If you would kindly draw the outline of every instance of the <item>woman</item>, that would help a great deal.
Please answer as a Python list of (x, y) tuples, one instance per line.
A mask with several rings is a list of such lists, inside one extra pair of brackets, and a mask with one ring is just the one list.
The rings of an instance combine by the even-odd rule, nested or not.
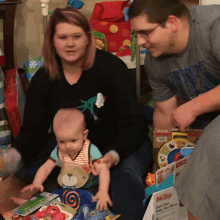
[(45, 62), (43, 67), (34, 76), (28, 89), (23, 122), (20, 132), (14, 143), (14, 147), (19, 153), (24, 165), (16, 174), (18, 178), (22, 179), (27, 182), (32, 182), (37, 169), (45, 162), (56, 145), (56, 141), (53, 134), (48, 135), (48, 130), (57, 111), (62, 108), (76, 107), (84, 113), (89, 131), (88, 139), (100, 149), (104, 156), (99, 163), (107, 163), (111, 170), (111, 188), (110, 193), (113, 203), (112, 212), (121, 214), (121, 219), (128, 219), (138, 220), (143, 218), (144, 210), (142, 201), (144, 198), (144, 190), (143, 177), (149, 164), (152, 153), (151, 144), (147, 135), (148, 131), (144, 117), (140, 110), (133, 85), (131, 77), (125, 64), (117, 57), (109, 53), (95, 49), (95, 42), (89, 22), (80, 12), (72, 8), (61, 9), (57, 8), (51, 16), (45, 36), (43, 48), (43, 54)]

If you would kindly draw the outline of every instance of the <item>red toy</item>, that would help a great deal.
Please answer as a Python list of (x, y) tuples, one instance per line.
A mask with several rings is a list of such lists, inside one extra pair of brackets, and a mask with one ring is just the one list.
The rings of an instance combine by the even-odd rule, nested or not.
[(146, 182), (147, 186), (151, 186), (155, 184), (156, 180), (155, 182), (155, 174), (149, 173), (148, 174), (146, 178)]
[(61, 210), (56, 206), (54, 205), (50, 205), (46, 210), (41, 212), (39, 211), (33, 216), (39, 219), (42, 218), (46, 219), (61, 220), (65, 220), (65, 214), (59, 211)]

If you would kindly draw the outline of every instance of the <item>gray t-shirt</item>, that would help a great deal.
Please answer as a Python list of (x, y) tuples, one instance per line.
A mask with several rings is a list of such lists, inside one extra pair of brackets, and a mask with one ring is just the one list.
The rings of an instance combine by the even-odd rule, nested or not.
[(172, 55), (158, 58), (158, 59), (153, 58), (150, 53), (147, 53), (145, 59), (145, 68), (149, 78), (149, 82), (152, 88), (155, 101), (159, 102), (168, 100), (176, 94), (179, 97), (187, 101), (196, 97), (212, 89), (220, 84), (220, 5), (210, 5), (208, 6), (194, 6), (190, 8), (189, 29), (189, 38), (188, 43), (184, 51), (178, 55)]

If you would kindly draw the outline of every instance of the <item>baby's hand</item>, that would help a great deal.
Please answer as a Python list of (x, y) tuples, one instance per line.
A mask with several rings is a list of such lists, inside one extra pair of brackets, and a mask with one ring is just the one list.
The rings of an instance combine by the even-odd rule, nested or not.
[(101, 211), (104, 210), (108, 208), (108, 203), (111, 207), (113, 204), (108, 193), (109, 192), (103, 191), (98, 191), (98, 192), (94, 198), (93, 197), (93, 201), (95, 201), (97, 200), (96, 210), (97, 209)]
[(21, 190), (22, 193), (27, 192), (29, 192), (34, 193), (39, 191), (43, 192), (44, 188), (42, 184), (38, 183), (32, 183), (32, 184), (25, 187)]
[(19, 205), (23, 205), (24, 203), (28, 201), (28, 199), (17, 198), (15, 197), (10, 197), (10, 201), (11, 199), (15, 204)]

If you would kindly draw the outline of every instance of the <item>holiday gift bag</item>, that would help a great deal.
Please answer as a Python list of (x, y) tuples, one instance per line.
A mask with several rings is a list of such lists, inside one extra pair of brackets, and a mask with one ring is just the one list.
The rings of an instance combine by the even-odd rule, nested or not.
[[(104, 34), (107, 40), (107, 45), (109, 53), (110, 52), (118, 52), (120, 48), (124, 45), (132, 47), (131, 46), (130, 30), (131, 28), (130, 21), (126, 21), (125, 18), (124, 13), (124, 9), (129, 6), (128, 1), (111, 1), (109, 2), (104, 2), (96, 3), (92, 14), (90, 20), (91, 25), (93, 30), (101, 33)], [(102, 40), (104, 44), (105, 43), (103, 39), (99, 39)]]
[(14, 138), (16, 138), (20, 130), (20, 128), (22, 124), (23, 116), (25, 101), (25, 94), (21, 83), (20, 78), (16, 69), (11, 69), (6, 72), (6, 91), (5, 106), (8, 118)]
[(43, 56), (38, 56), (40, 57), (37, 57), (33, 59), (29, 60), (31, 61), (26, 61), (24, 65), (25, 70), (27, 79), (27, 84), (29, 84), (31, 80), (34, 75), (40, 68), (41, 67), (43, 66), (44, 62)]

